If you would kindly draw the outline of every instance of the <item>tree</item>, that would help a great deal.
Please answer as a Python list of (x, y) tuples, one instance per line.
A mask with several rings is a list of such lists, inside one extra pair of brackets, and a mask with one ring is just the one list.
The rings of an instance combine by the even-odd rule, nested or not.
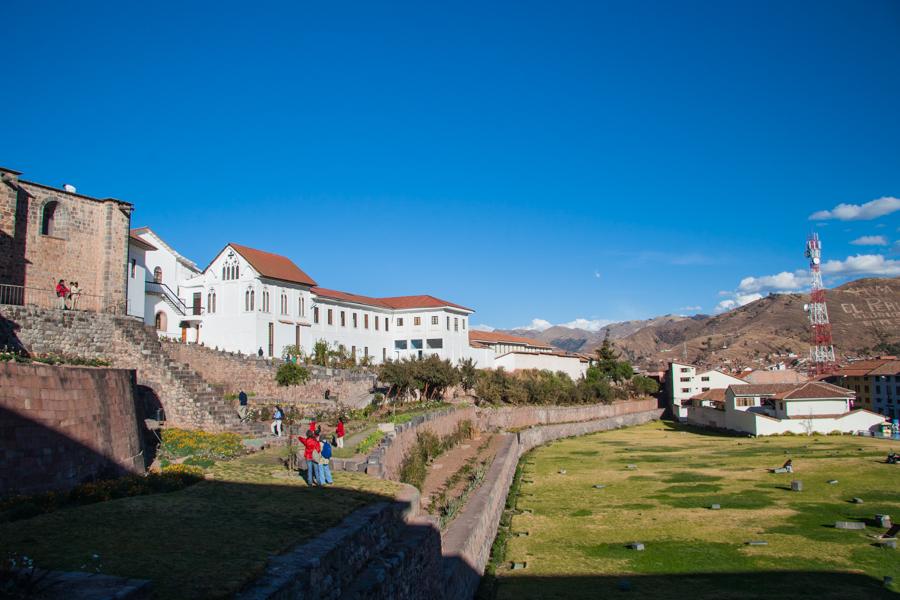
[(476, 386), (478, 369), (476, 369), (474, 359), (470, 358), (465, 358), (460, 360), (458, 368), (460, 382), (464, 391), (468, 392)]
[(619, 361), (620, 355), (612, 345), (609, 339), (609, 332), (608, 329), (601, 347), (596, 350), (596, 367), (603, 376), (609, 380), (618, 383), (624, 381), (630, 380), (633, 375), (633, 370), (630, 364), (626, 361)]

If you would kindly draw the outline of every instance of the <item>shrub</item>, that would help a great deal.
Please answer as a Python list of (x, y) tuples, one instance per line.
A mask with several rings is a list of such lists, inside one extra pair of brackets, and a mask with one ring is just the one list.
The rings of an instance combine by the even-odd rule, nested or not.
[(363, 440), (358, 445), (355, 452), (358, 454), (366, 454), (376, 445), (382, 440), (385, 434), (380, 430), (376, 430), (370, 434)]
[(279, 386), (289, 386), (300, 385), (308, 381), (310, 376), (308, 370), (304, 367), (294, 363), (285, 363), (279, 366), (276, 375), (276, 380)]

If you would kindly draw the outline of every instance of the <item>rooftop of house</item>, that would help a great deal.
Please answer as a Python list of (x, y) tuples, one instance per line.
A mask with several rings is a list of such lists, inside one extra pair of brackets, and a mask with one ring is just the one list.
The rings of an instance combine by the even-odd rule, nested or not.
[(512, 344), (529, 346), (535, 348), (552, 349), (552, 346), (534, 339), (492, 331), (470, 330), (468, 335), (470, 343), (475, 342), (488, 345), (499, 344)]
[(808, 378), (807, 376), (791, 369), (783, 370), (757, 370), (745, 371), (735, 376), (750, 384), (763, 384), (790, 383), (794, 384), (806, 382)]
[(133, 233), (129, 233), (129, 242), (134, 245), (147, 251), (154, 251), (159, 249), (152, 244), (139, 237)]
[(888, 375), (897, 374), (898, 365), (900, 365), (900, 361), (893, 357), (882, 357), (875, 359), (867, 359), (854, 362), (847, 365), (834, 372), (832, 376), (850, 377), (857, 376), (880, 375)]
[(828, 383), (817, 381), (795, 384), (786, 383), (766, 384), (745, 384), (728, 387), (734, 396), (765, 396), (780, 400), (832, 399), (845, 399), (854, 397), (856, 392)]
[(707, 400), (717, 402), (724, 402), (726, 394), (726, 388), (714, 388), (691, 397), (691, 400)]
[(317, 285), (315, 281), (288, 258), (284, 256), (232, 243), (230, 243), (225, 247), (231, 247), (243, 257), (262, 277), (311, 286)]
[(176, 260), (195, 272), (199, 273), (200, 269), (195, 262), (183, 256), (170, 246), (155, 232), (150, 227), (145, 226), (131, 229), (130, 236), (133, 237), (144, 235), (150, 235), (155, 241), (158, 244), (175, 256)]

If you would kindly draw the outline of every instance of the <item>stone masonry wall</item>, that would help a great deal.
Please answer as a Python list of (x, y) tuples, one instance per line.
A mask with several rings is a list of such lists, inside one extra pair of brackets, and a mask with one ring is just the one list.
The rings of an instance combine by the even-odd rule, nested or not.
[(485, 409), (479, 410), (479, 423), (483, 429), (501, 429), (508, 430), (557, 423), (565, 423), (594, 420), (653, 409), (657, 407), (657, 401), (651, 398), (636, 400), (622, 401), (609, 404), (599, 404), (580, 406), (559, 406), (537, 407), (528, 406)]
[(31, 493), (49, 490), (64, 490), (101, 475), (110, 476), (131, 472), (143, 472), (144, 460), (141, 455), (140, 416), (134, 397), (135, 373), (129, 370), (101, 368), (55, 366), (8, 362), (0, 364), (0, 497), (15, 493)]
[[(264, 359), (248, 356), (241, 356), (192, 344), (183, 344), (172, 341), (165, 341), (162, 346), (166, 354), (174, 360), (188, 365), (210, 383), (219, 386), (227, 393), (235, 394), (242, 390), (256, 393), (250, 402), (277, 402), (287, 404), (304, 404), (314, 402), (324, 403), (324, 392), (330, 389), (330, 396), (343, 405), (353, 408), (364, 406), (370, 402), (370, 391), (376, 382), (373, 374), (361, 371), (309, 367), (311, 378), (305, 385), (285, 387), (279, 386), (275, 379), (277, 364)], [(329, 404), (337, 404), (333, 399)]]
[[(25, 286), (42, 291), (27, 291), (26, 301), (46, 306), (52, 301), (54, 288), (58, 280), (77, 281), (83, 294), (81, 303), (92, 310), (124, 309), (126, 298), (126, 267), (131, 205), (111, 199), (99, 200), (20, 180), (16, 175), (6, 172), (0, 189), (0, 283)], [(55, 228), (52, 235), (41, 235), (44, 207), (50, 202), (58, 202), (54, 222)]]

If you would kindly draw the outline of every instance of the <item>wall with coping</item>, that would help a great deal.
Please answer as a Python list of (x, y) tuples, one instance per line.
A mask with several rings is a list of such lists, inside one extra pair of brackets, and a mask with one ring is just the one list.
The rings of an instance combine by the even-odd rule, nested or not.
[(279, 386), (275, 380), (278, 364), (253, 356), (239, 355), (192, 344), (185, 344), (163, 340), (162, 345), (165, 354), (177, 362), (187, 364), (207, 381), (222, 388), (225, 393), (255, 392), (254, 401), (270, 401), (288, 404), (318, 402), (324, 402), (324, 392), (329, 389), (331, 398), (336, 398), (339, 403), (353, 407), (368, 404), (371, 390), (375, 383), (375, 376), (370, 372), (309, 366), (310, 378), (306, 384), (286, 387)]
[(556, 423), (564, 423), (602, 419), (637, 412), (657, 409), (657, 401), (653, 397), (644, 399), (614, 402), (610, 404), (596, 404), (580, 406), (553, 406), (541, 407), (527, 406), (479, 409), (478, 414), (479, 424), (482, 429), (516, 429)]
[(56, 366), (7, 362), (0, 364), (0, 496), (16, 493), (32, 493), (50, 490), (62, 490), (99, 477), (143, 472), (139, 415), (134, 396), (135, 374), (133, 370), (101, 368)]

